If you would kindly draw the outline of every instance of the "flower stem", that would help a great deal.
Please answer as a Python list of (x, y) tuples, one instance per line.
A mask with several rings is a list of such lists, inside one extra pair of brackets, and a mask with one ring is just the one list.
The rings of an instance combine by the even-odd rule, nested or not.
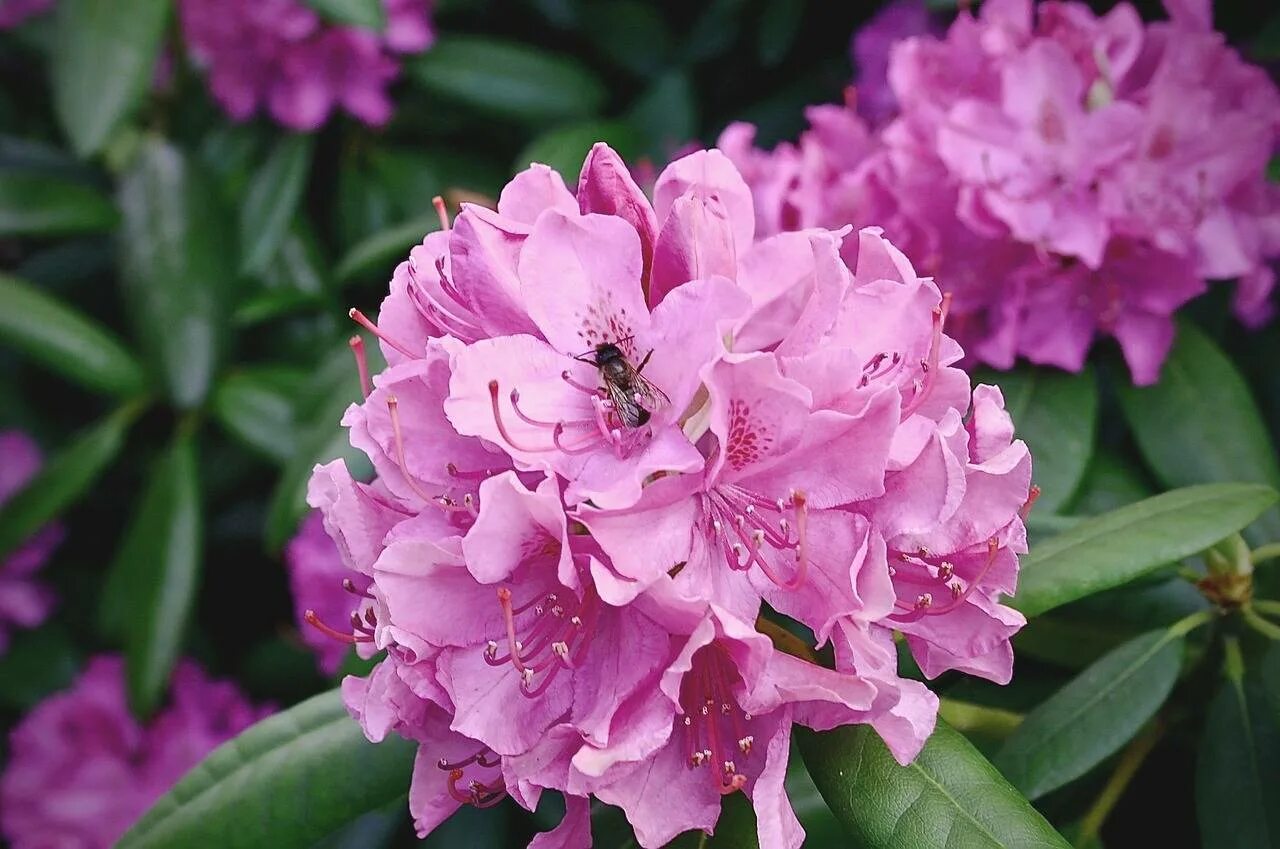
[(948, 698), (940, 699), (939, 714), (949, 725), (967, 735), (971, 734), (999, 740), (1007, 738), (1023, 720), (1023, 715), (1012, 711), (980, 705)]
[(1254, 567), (1264, 562), (1270, 560), (1280, 559), (1280, 542), (1265, 545), (1253, 550), (1250, 557)]
[(1252, 606), (1259, 612), (1273, 615), (1280, 616), (1280, 601), (1265, 599), (1256, 599), (1252, 602)]
[(1240, 609), (1245, 622), (1257, 632), (1272, 640), (1280, 640), (1280, 626), (1262, 617), (1251, 604), (1245, 604)]
[(1210, 621), (1215, 616), (1215, 612), (1212, 608), (1195, 612), (1172, 624), (1168, 631), (1168, 638), (1184, 636), (1200, 626)]
[(1157, 715), (1129, 744), (1123, 752), (1110, 778), (1082, 820), (1076, 841), (1076, 847), (1084, 847), (1097, 837), (1103, 824), (1122, 796), (1138, 770), (1165, 732), (1167, 724)]

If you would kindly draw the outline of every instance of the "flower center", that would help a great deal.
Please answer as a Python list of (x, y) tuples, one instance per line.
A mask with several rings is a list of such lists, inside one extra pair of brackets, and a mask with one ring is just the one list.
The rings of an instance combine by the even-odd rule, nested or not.
[(488, 383), (492, 413), (499, 435), (512, 449), (528, 453), (559, 452), (569, 455), (587, 454), (603, 448), (611, 449), (620, 460), (629, 457), (646, 444), (652, 437), (651, 427), (643, 426), (631, 427), (625, 422), (614, 404), (601, 389), (578, 383), (566, 369), (560, 377), (571, 387), (587, 396), (590, 404), (590, 413), (573, 419), (544, 420), (531, 415), (521, 408), (519, 390), (513, 388), (508, 394), (510, 408), (516, 419), (549, 435), (551, 443), (529, 446), (513, 436), (501, 408), (499, 383), (495, 378)]
[[(506, 796), (505, 783), (500, 773), (485, 781), (475, 778), (463, 783), (469, 769), (495, 770), (501, 768), (501, 759), (486, 747), (482, 747), (475, 754), (456, 762), (450, 762), (442, 757), (437, 764), (438, 768), (446, 773), (447, 789), (451, 797), (463, 804), (468, 804), (478, 808), (487, 808), (496, 805)], [(426, 834), (419, 828), (419, 838), (425, 838)]]
[(526, 697), (534, 698), (545, 692), (561, 669), (572, 669), (588, 648), (599, 613), (600, 604), (593, 588), (587, 586), (581, 599), (568, 590), (540, 593), (522, 604), (516, 605), (510, 588), (503, 586), (496, 589), (506, 628), (506, 652), (500, 654), (500, 642), (490, 640), (485, 649), (485, 661), (492, 666), (500, 666), (510, 663), (520, 675), (520, 690)]
[(691, 668), (681, 681), (680, 701), (683, 717), (679, 722), (683, 725), (689, 768), (708, 768), (711, 779), (721, 794), (729, 794), (744, 787), (747, 779), (738, 769), (736, 759), (750, 757), (754, 741), (746, 726), (752, 717), (741, 709), (732, 693), (732, 685), (742, 680), (724, 650), (713, 644), (699, 649), (694, 655)]
[[(732, 483), (721, 483), (701, 496), (700, 530), (708, 540), (712, 549), (718, 548), (729, 568), (742, 571), (757, 565), (768, 578), (781, 588), (791, 590), (797, 589), (805, 583), (809, 566), (807, 531), (807, 498), (802, 491), (793, 491), (788, 498), (771, 501), (759, 494)], [(791, 578), (784, 577), (770, 559), (785, 551), (794, 553), (796, 563)]]
[(915, 586), (932, 584), (937, 586), (937, 590), (918, 592), (913, 605), (895, 599), (895, 612), (888, 617), (902, 623), (917, 621), (927, 615), (940, 615), (953, 611), (965, 602), (986, 576), (994, 564), (999, 550), (998, 541), (993, 537), (987, 541), (987, 558), (971, 580), (966, 582), (958, 576), (956, 566), (950, 561), (936, 557), (923, 548), (914, 553), (890, 552), (890, 575), (896, 585), (909, 584)]

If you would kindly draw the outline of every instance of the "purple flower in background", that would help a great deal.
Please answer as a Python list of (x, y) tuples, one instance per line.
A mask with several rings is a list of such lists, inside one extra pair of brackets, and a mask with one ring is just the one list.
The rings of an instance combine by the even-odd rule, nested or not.
[[(315, 654), (319, 668), (326, 674), (335, 674), (349, 650), (348, 646), (333, 639), (306, 623), (306, 611), (313, 611), (321, 621), (343, 622), (348, 618), (358, 599), (352, 592), (363, 593), (370, 582), (369, 578), (347, 567), (338, 548), (326, 532), (321, 513), (315, 510), (304, 522), (299, 531), (286, 548), (285, 556), (298, 625), (304, 641)], [(351, 590), (344, 589), (344, 579), (351, 580)]]
[(899, 41), (919, 35), (936, 34), (939, 28), (931, 16), (923, 0), (896, 0), (881, 9), (865, 26), (857, 31), (851, 41), (850, 52), (855, 71), (857, 112), (874, 125), (892, 118), (897, 110), (897, 101), (888, 79), (891, 50)]
[(214, 748), (272, 711), (249, 704), (232, 683), (213, 681), (192, 661), (180, 661), (173, 674), (169, 705), (143, 726), (131, 714), (126, 702), (123, 660), (114, 656), (95, 657), (71, 689), (48, 698), (34, 708), (11, 733), (9, 762), (0, 781), (0, 830), (15, 849), (44, 849), (55, 846), (82, 849), (108, 849), (148, 807)]
[(393, 108), (385, 90), (400, 70), (395, 55), (424, 52), (435, 40), (427, 0), (384, 0), (388, 20), (383, 32), (326, 24), (314, 11), (296, 0), (181, 0), (180, 15), (184, 34), (193, 60), (207, 71), (213, 96), (234, 120), (247, 120), (264, 107), (276, 121), (299, 132), (318, 129), (335, 109), (342, 108), (369, 125), (381, 125), (390, 119)]
[(54, 6), (54, 0), (0, 0), (0, 30), (13, 28), (23, 23), (29, 18), (46, 13)]
[[(55, 524), (40, 530), (15, 551), (0, 560), (0, 655), (7, 649), (10, 629), (31, 628), (41, 623), (48, 615), (54, 603), (53, 595), (48, 589), (35, 582), (33, 576), (44, 564), (62, 537), (62, 530)], [(42, 463), (39, 449), (29, 437), (18, 431), (0, 432), (0, 506), (7, 501), (33, 478)]]

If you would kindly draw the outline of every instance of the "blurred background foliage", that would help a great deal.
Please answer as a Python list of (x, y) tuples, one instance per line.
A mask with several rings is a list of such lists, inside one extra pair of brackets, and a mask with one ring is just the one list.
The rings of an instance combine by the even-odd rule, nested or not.
[[(491, 201), (510, 174), (534, 160), (550, 163), (572, 181), (590, 143), (605, 139), (637, 166), (657, 169), (686, 144), (709, 144), (731, 119), (755, 122), (762, 145), (793, 137), (804, 127), (804, 106), (839, 100), (850, 81), (849, 37), (878, 5), (807, 0), (440, 0), (434, 15), (440, 38), (433, 50), (406, 60), (391, 124), (378, 131), (338, 116), (313, 135), (288, 134), (264, 120), (229, 124), (184, 60), (167, 5), (146, 0), (66, 0), (58, 15), (86, 14), (74, 33), (47, 17), (0, 36), (0, 427), (33, 433), (53, 460), (36, 484), (0, 513), (0, 550), (57, 514), (70, 532), (44, 576), (61, 599), (55, 615), (37, 630), (18, 633), (0, 664), (0, 724), (7, 728), (40, 698), (68, 684), (88, 654), (122, 648), (129, 658), (131, 697), (144, 714), (160, 699), (173, 659), (182, 653), (239, 682), (253, 698), (286, 706), (329, 687), (296, 634), (281, 550), (302, 517), (305, 480), (314, 462), (342, 454), (359, 465), (336, 422), (360, 389), (348, 345), (348, 306), (375, 310), (395, 265), (438, 221), (431, 199)], [(1077, 376), (1024, 368), (984, 379), (999, 382), (1056, 498), (1032, 532), (1040, 535), (1171, 487), (1213, 480), (1277, 482), (1274, 446), (1280, 438), (1280, 326), (1246, 336), (1234, 330), (1220, 291), (1197, 301), (1175, 354), (1187, 380), (1135, 391), (1117, 369), (1098, 368)], [(989, 754), (1009, 732), (990, 718), (1026, 712), (1109, 649), (1207, 606), (1172, 566), (1140, 584), (1062, 607), (1036, 619), (1018, 638), (1019, 674), (1008, 688), (946, 675), (936, 689), (957, 702), (999, 710), (943, 715)], [(1105, 833), (1110, 846), (1146, 845), (1154, 821), (1195, 846), (1193, 787), (1158, 777), (1192, 772), (1198, 722), (1188, 722), (1164, 739)], [(507, 805), (495, 811), (464, 810), (429, 839), (428, 846), (511, 847), (558, 819), (553, 809), (529, 817)], [(1218, 3), (1214, 23), (1258, 61), (1280, 62), (1280, 18), (1262, 3)], [(414, 845), (401, 799), (325, 843), (333, 847)], [(814, 846), (842, 846), (846, 839), (795, 758), (791, 795)], [(1109, 760), (1037, 802), (1054, 824), (1073, 823), (1112, 764)], [(737, 795), (710, 845), (690, 836), (678, 844), (740, 846), (753, 829)], [(599, 846), (626, 846), (629, 833), (617, 810), (601, 809)], [(1260, 538), (1280, 539), (1280, 514), (1273, 510), (1254, 526)], [(150, 91), (154, 63), (165, 51), (173, 60), (171, 78)], [(1158, 16), (1157, 2), (1141, 2), (1143, 16)]]

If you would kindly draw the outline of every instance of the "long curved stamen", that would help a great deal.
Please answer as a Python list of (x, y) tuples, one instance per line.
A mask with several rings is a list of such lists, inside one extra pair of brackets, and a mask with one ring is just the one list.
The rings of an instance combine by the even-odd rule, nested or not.
[[(970, 580), (965, 588), (961, 589), (958, 581), (947, 583), (952, 595), (951, 601), (939, 607), (933, 607), (933, 594), (925, 592), (918, 596), (914, 606), (900, 613), (890, 614), (890, 618), (902, 622), (916, 621), (926, 615), (941, 615), (952, 611), (964, 604), (972, 593), (981, 583), (993, 567), (998, 557), (999, 547), (998, 540), (993, 537), (987, 541), (988, 552), (986, 560), (976, 575)], [(943, 565), (950, 572), (950, 564), (944, 563)], [(940, 566), (940, 577), (944, 571)], [(895, 602), (897, 606), (902, 602)]]
[(570, 455), (576, 455), (588, 453), (594, 450), (598, 444), (598, 440), (589, 440), (579, 446), (571, 446), (565, 445), (562, 441), (565, 427), (573, 424), (568, 425), (564, 422), (559, 422), (554, 426), (552, 436), (555, 447), (563, 453)]
[(392, 427), (396, 461), (402, 476), (413, 492), (426, 502), (433, 502), (434, 498), (425, 491), (421, 487), (410, 473), (405, 458), (404, 444), (398, 411), (398, 398), (393, 395), (389, 395), (386, 402)]
[(451, 229), (451, 225), (446, 205), (444, 200), (441, 196), (437, 195), (432, 198), (432, 203), (438, 215), (441, 225), (441, 229), (447, 231)]
[(595, 395), (599, 395), (599, 389), (595, 387), (590, 387), (576, 381), (568, 370), (561, 372), (561, 378), (571, 387), (586, 394)]
[(939, 369), (940, 351), (943, 338), (943, 332), (951, 301), (951, 294), (947, 293), (942, 296), (941, 303), (933, 310), (933, 334), (927, 360), (921, 362), (921, 367), (924, 372), (923, 383), (902, 412), (903, 421), (921, 408), (932, 392), (937, 382), (937, 373)]
[(1019, 517), (1024, 521), (1027, 519), (1034, 505), (1040, 496), (1041, 492), (1040, 486), (1035, 485), (1031, 485), (1027, 499), (1019, 510)]
[(526, 672), (527, 668), (520, 658), (522, 647), (517, 639), (514, 618), (515, 614), (511, 602), (511, 591), (505, 587), (498, 587), (497, 594), (502, 610), (508, 640), (511, 662), (522, 675)]
[(528, 453), (540, 453), (555, 450), (554, 446), (540, 447), (527, 447), (516, 441), (507, 428), (500, 409), (499, 398), (499, 385), (497, 380), (491, 380), (488, 385), (491, 402), (491, 409), (499, 434), (510, 447), (516, 450)]
[(359, 335), (353, 335), (348, 342), (356, 361), (363, 397), (367, 399), (372, 391), (372, 387), (364, 341)]
[(314, 610), (309, 609), (304, 612), (303, 620), (327, 636), (342, 642), (352, 644), (373, 642), (373, 638), (369, 636), (358, 636), (336, 630), (319, 619)]
[(373, 595), (367, 590), (362, 590), (358, 589), (353, 581), (349, 578), (344, 578), (341, 583), (342, 588), (347, 592), (363, 598), (372, 599)]
[(411, 359), (419, 359), (420, 355), (416, 354), (402, 344), (385, 334), (366, 316), (359, 309), (351, 308), (348, 314), (351, 319), (394, 349)]

